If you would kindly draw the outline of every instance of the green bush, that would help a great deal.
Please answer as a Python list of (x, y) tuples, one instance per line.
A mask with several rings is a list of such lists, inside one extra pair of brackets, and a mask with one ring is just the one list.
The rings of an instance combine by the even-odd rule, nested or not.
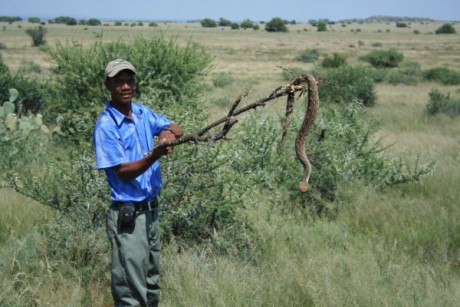
[(48, 21), (51, 23), (63, 24), (67, 25), (71, 25), (71, 26), (79, 24), (75, 18), (67, 16), (60, 16)]
[(219, 21), (218, 25), (224, 27), (226, 27), (231, 26), (232, 22), (229, 20), (225, 18), (222, 18), (222, 16), (219, 20)]
[(326, 55), (321, 64), (322, 67), (325, 68), (336, 68), (341, 66), (345, 66), (347, 64), (346, 62), (346, 58), (343, 56), (337, 53), (334, 53), (332, 57), (329, 57), (329, 55)]
[(460, 84), (460, 72), (452, 70), (448, 68), (442, 67), (436, 67), (438, 68), (433, 68), (428, 70), (424, 72), (424, 78), (429, 81), (432, 81), (439, 82), (445, 85), (456, 85)]
[(212, 19), (208, 18), (206, 18), (202, 20), (201, 20), (200, 24), (201, 22), (202, 27), (208, 28), (212, 28), (217, 27), (217, 23)]
[(434, 115), (439, 113), (443, 113), (452, 116), (456, 116), (460, 115), (460, 98), (452, 98), (449, 93), (446, 95), (435, 89), (430, 91), (429, 96), (429, 101), (426, 107), (426, 110), (429, 115)]
[(2, 102), (9, 97), (9, 90), (14, 87), (19, 93), (19, 98), (16, 103), (20, 110), (21, 115), (30, 112), (35, 114), (42, 110), (45, 106), (44, 84), (40, 83), (38, 80), (26, 78), (24, 73), (20, 69), (15, 75), (11, 75), (7, 66), (3, 62), (1, 55), (0, 58), (0, 99), (5, 99), (0, 101)]
[(456, 31), (452, 24), (446, 23), (445, 23), (434, 32), (437, 34), (455, 34), (456, 32)]
[(325, 80), (319, 84), (320, 99), (324, 102), (350, 103), (355, 100), (359, 100), (366, 106), (371, 106), (375, 105), (377, 98), (371, 70), (365, 67), (341, 66), (337, 68), (323, 69), (317, 73)]
[(370, 64), (376, 68), (389, 68), (398, 67), (401, 62), (403, 61), (404, 57), (402, 53), (394, 49), (390, 49), (388, 50), (375, 50), (361, 57), (360, 56), (360, 60), (364, 61)]
[(277, 17), (275, 17), (265, 24), (265, 31), (270, 32), (288, 32), (288, 28), (287, 28), (285, 23), (281, 18)]
[(317, 30), (318, 32), (322, 32), (327, 31), (327, 27), (325, 22), (320, 22), (322, 21), (318, 22), (317, 26)]
[(223, 74), (219, 74), (214, 78), (212, 82), (215, 87), (224, 87), (234, 82), (235, 80), (234, 78), (228, 75)]
[(93, 18), (89, 19), (86, 23), (86, 25), (93, 26), (98, 26), (102, 25), (101, 21), (97, 19)]
[(385, 77), (385, 81), (391, 84), (397, 85), (398, 84), (410, 85), (414, 85), (418, 83), (422, 78), (422, 72), (421, 67), (419, 63), (414, 61), (408, 61), (403, 63), (396, 69), (385, 70), (386, 75)]
[(148, 39), (138, 38), (131, 43), (119, 41), (105, 44), (98, 42), (87, 48), (59, 44), (49, 51), (52, 59), (57, 64), (53, 71), (54, 82), (47, 114), (53, 120), (60, 114), (64, 119), (67, 128), (62, 132), (74, 137), (81, 136), (85, 139), (91, 139), (92, 127), (89, 123), (94, 122), (108, 97), (108, 93), (103, 84), (103, 74), (105, 66), (109, 61), (118, 58), (125, 58), (132, 62), (138, 71), (137, 98), (142, 97), (143, 102), (154, 104), (156, 110), (170, 109), (172, 105), (181, 105), (185, 104), (192, 109), (197, 106), (196, 97), (201, 90), (203, 85), (198, 80), (210, 63), (210, 56), (199, 46), (191, 43), (181, 48), (174, 39), (165, 39), (159, 32), (152, 37)]
[(36, 28), (32, 28), (26, 29), (25, 33), (32, 39), (32, 46), (36, 47), (42, 45), (46, 43), (45, 38), (46, 32), (47, 34), (47, 29), (40, 25)]
[(295, 60), (298, 61), (302, 62), (311, 63), (317, 60), (320, 56), (320, 54), (318, 50), (314, 49), (310, 49), (302, 52), (298, 55), (296, 56)]
[(399, 28), (407, 28), (408, 26), (407, 24), (403, 22), (397, 21), (396, 23), (396, 27)]
[(40, 23), (41, 21), (42, 20), (38, 17), (29, 17), (28, 20), (29, 23)]
[(249, 19), (245, 19), (240, 25), (241, 28), (244, 29), (253, 28), (255, 26), (254, 22)]

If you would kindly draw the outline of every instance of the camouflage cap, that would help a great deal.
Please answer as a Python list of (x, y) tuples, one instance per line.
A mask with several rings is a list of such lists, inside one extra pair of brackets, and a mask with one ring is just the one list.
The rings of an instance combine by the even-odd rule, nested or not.
[(117, 59), (108, 63), (105, 70), (104, 79), (110, 78), (116, 76), (120, 71), (125, 70), (129, 70), (133, 72), (135, 74), (137, 74), (137, 72), (133, 65), (129, 62), (123, 59)]

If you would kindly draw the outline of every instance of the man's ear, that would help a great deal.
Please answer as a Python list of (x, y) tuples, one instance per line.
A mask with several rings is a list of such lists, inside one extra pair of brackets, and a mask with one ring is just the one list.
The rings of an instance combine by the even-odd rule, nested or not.
[(110, 90), (109, 85), (109, 79), (108, 78), (104, 80), (104, 84), (107, 90)]

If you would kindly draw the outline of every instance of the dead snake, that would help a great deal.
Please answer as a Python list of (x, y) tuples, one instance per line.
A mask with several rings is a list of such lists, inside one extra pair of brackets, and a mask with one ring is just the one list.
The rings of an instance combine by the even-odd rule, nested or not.
[[(317, 86), (317, 82), (314, 77), (310, 75), (306, 75), (305, 78), (308, 84), (308, 100), (307, 109), (302, 123), (297, 134), (295, 142), (295, 149), (296, 155), (304, 170), (304, 175), (299, 185), (300, 192), (306, 192), (309, 187), (309, 180), (311, 173), (311, 165), (305, 150), (305, 143), (316, 119), (319, 108), (319, 96)], [(279, 144), (279, 149), (283, 146), (284, 140), (287, 133), (287, 129), (292, 120), (293, 106), (295, 98), (295, 91), (294, 87), (288, 95), (287, 101), (285, 122), (283, 126), (283, 131), (282, 138)]]

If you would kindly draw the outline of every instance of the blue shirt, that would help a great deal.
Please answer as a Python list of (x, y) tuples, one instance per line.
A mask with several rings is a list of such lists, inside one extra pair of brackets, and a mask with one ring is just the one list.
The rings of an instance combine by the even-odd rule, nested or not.
[(113, 167), (124, 163), (142, 159), (155, 144), (153, 137), (159, 135), (159, 133), (172, 123), (168, 118), (156, 113), (148, 107), (138, 103), (132, 103), (133, 120), (127, 117), (115, 108), (107, 100), (106, 108), (100, 116), (94, 129), (94, 142), (96, 154), (96, 162), (97, 168), (105, 170), (107, 178), (111, 191), (110, 196), (112, 201), (119, 201), (123, 202), (130, 201), (141, 201), (150, 200), (158, 195), (162, 187), (162, 182), (159, 162), (157, 161), (147, 169), (144, 173), (129, 181), (122, 180), (115, 172)]

